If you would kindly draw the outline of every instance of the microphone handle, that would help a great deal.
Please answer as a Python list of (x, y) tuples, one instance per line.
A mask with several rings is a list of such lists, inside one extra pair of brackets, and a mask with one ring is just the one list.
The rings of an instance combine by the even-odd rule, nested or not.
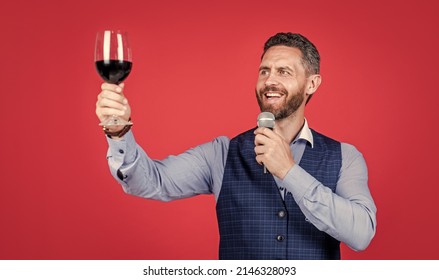
[[(270, 173), (267, 169), (265, 165), (264, 164), (263, 169), (264, 174), (269, 174)], [(267, 127), (272, 130), (273, 130), (273, 127)]]

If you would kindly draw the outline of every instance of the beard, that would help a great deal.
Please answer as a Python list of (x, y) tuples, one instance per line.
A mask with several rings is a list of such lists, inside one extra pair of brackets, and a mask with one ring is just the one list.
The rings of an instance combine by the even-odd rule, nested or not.
[[(256, 95), (257, 99), (261, 112), (270, 112), (274, 115), (276, 120), (280, 120), (286, 118), (296, 112), (297, 110), (302, 104), (304, 100), (304, 90), (305, 86), (302, 87), (296, 94), (292, 95), (289, 93), (283, 88), (271, 85), (264, 87), (259, 93), (256, 89)], [(271, 104), (264, 104), (263, 100), (265, 93), (271, 91), (281, 92), (285, 96), (285, 100), (283, 104), (279, 107), (275, 107)]]

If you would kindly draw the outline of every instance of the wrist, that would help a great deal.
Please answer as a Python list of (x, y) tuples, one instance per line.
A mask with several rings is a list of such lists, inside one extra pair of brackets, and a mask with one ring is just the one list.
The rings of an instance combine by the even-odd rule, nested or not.
[(288, 167), (281, 171), (278, 177), (279, 178), (282, 180), (284, 180), (287, 175), (294, 166), (295, 164), (293, 160), (293, 163), (290, 164), (289, 167)]
[(120, 132), (125, 126), (123, 125), (119, 125), (115, 126), (117, 125), (104, 126), (106, 125), (102, 126), (102, 128), (105, 134), (109, 134), (116, 133)]
[[(109, 127), (103, 126), (103, 131), (109, 138), (116, 139), (121, 138), (131, 129), (132, 125), (132, 123), (131, 123), (124, 126), (111, 126)], [(131, 121), (131, 119), (128, 120)]]

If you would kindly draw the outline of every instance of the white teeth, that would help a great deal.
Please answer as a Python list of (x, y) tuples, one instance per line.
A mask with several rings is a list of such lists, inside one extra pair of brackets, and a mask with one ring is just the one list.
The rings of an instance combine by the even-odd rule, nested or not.
[(281, 94), (275, 93), (266, 93), (266, 96), (269, 97), (281, 97)]

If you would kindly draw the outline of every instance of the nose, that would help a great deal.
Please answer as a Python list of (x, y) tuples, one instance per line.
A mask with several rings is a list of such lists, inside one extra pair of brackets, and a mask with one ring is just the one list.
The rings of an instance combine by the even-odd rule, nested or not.
[(273, 85), (277, 85), (278, 83), (278, 82), (274, 73), (272, 72), (270, 72), (269, 76), (268, 74), (264, 83), (266, 86)]

